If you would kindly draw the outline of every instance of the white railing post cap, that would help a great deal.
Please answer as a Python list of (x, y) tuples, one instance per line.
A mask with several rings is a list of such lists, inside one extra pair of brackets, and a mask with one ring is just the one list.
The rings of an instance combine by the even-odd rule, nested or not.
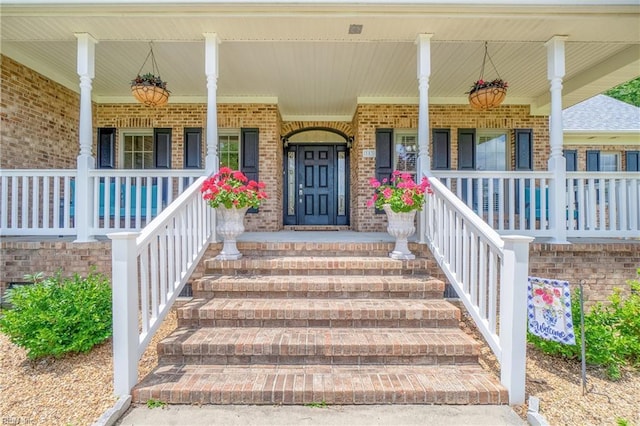
[(120, 240), (135, 239), (141, 233), (137, 232), (114, 232), (116, 233), (111, 233), (107, 234), (107, 237), (112, 240)]
[(523, 243), (530, 243), (535, 240), (535, 237), (530, 236), (516, 235), (502, 235), (501, 238), (506, 243), (508, 242), (512, 244)]

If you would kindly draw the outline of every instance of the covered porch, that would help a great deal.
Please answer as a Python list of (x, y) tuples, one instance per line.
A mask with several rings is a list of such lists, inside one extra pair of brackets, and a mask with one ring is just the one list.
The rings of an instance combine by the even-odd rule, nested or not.
[[(367, 208), (369, 176), (383, 177), (402, 166), (417, 177), (430, 176), (434, 190), (418, 217), (414, 246), (424, 255), (414, 263), (421, 267), (429, 263), (456, 291), (502, 364), (502, 381), (512, 403), (524, 402), (526, 276), (531, 272), (529, 252), (533, 237), (546, 238), (562, 248), (573, 237), (636, 238), (639, 227), (640, 177), (630, 172), (591, 174), (567, 171), (563, 147), (562, 108), (636, 76), (640, 56), (637, 41), (638, 10), (631, 0), (616, 4), (566, 1), (552, 7), (520, 2), (458, 3), (423, 2), (391, 3), (314, 2), (155, 4), (146, 0), (130, 5), (112, 5), (102, 1), (60, 5), (13, 1), (3, 2), (3, 93), (10, 99), (3, 118), (0, 223), (7, 239), (30, 235), (74, 237), (73, 243), (53, 243), (47, 248), (59, 254), (74, 251), (78, 256), (69, 267), (108, 262), (113, 285), (115, 393), (128, 396), (137, 381), (137, 360), (180, 293), (217, 245), (215, 214), (202, 199), (199, 189), (204, 179), (219, 168), (224, 153), (242, 170), (265, 182), (270, 196), (257, 213), (247, 216), (247, 238), (265, 239), (244, 244), (269, 244), (271, 238), (308, 239), (303, 244), (352, 244), (387, 244), (384, 217)], [(290, 137), (299, 130), (328, 130), (343, 136), (342, 141), (297, 141), (300, 147), (340, 145), (332, 165), (314, 163), (315, 170), (332, 169), (330, 190), (320, 195), (345, 202), (342, 212), (350, 229), (323, 233), (282, 233), (286, 211), (301, 204), (297, 198), (324, 185), (295, 168), (289, 181)], [(152, 39), (158, 56), (168, 61), (163, 79), (175, 83), (168, 106), (152, 109), (134, 102), (128, 85), (148, 48)], [(471, 111), (465, 91), (477, 80), (483, 47), (496, 45), (494, 58), (511, 86), (505, 104), (491, 110)], [(482, 138), (499, 132), (511, 149), (504, 151), (504, 170), (482, 171), (477, 168), (475, 150)], [(392, 261), (383, 255), (363, 261), (375, 270), (413, 268), (412, 261)], [(412, 159), (400, 158), (398, 148), (411, 146)], [(137, 140), (148, 141), (148, 148), (135, 149)], [(234, 152), (222, 150), (231, 142), (240, 147)], [(270, 262), (257, 259), (258, 271)], [(299, 270), (307, 266), (298, 258)]]

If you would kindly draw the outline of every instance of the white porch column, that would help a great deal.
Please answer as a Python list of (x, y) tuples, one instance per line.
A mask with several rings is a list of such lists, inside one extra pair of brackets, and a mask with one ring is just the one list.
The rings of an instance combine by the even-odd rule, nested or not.
[(205, 72), (207, 80), (207, 105), (206, 144), (207, 150), (205, 164), (205, 171), (208, 176), (217, 172), (219, 167), (217, 151), (218, 139), (217, 108), (217, 89), (218, 67), (218, 45), (220, 41), (216, 33), (205, 33)]
[[(418, 154), (417, 175), (418, 181), (424, 176), (430, 176), (430, 165), (431, 161), (429, 153), (429, 110), (428, 95), (429, 81), (431, 69), (430, 64), (430, 40), (433, 34), (420, 34), (416, 40), (417, 48), (417, 76), (419, 88), (418, 134)], [(426, 224), (426, 209), (418, 214), (418, 228), (419, 242), (423, 244), (426, 242), (425, 236)]]
[(566, 220), (566, 160), (563, 154), (562, 93), (562, 80), (565, 74), (565, 60), (564, 43), (567, 36), (554, 36), (545, 44), (547, 48), (548, 72), (548, 78), (550, 82), (551, 102), (551, 107), (549, 121), (549, 136), (551, 152), (548, 162), (548, 170), (553, 173), (553, 180), (549, 192), (549, 205), (550, 226), (553, 231), (553, 243), (564, 244), (568, 243), (567, 239)]
[(87, 33), (76, 33), (77, 43), (77, 72), (80, 78), (80, 101), (79, 140), (80, 150), (77, 160), (77, 175), (75, 183), (74, 205), (75, 225), (77, 238), (75, 242), (86, 242), (95, 240), (89, 233), (91, 221), (93, 201), (89, 170), (95, 169), (95, 160), (92, 155), (93, 137), (92, 108), (91, 94), (92, 90), (92, 80), (95, 75), (95, 47), (97, 40)]

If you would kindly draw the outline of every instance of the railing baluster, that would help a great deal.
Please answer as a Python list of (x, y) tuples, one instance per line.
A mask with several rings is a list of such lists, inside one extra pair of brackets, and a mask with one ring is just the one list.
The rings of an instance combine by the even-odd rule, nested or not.
[(627, 179), (622, 178), (624, 179), (620, 179), (619, 192), (619, 202), (620, 210), (619, 208), (620, 220), (620, 230), (624, 231), (628, 231), (628, 210), (627, 205), (629, 190)]
[(158, 271), (159, 263), (158, 258), (159, 254), (158, 243), (158, 239), (154, 238), (150, 244), (150, 261), (151, 283), (151, 317), (154, 319), (158, 317), (159, 293), (159, 275)]
[(149, 286), (150, 288), (149, 273), (150, 268), (149, 261), (149, 245), (142, 247), (142, 251), (139, 256), (140, 272), (139, 270), (140, 280), (140, 299), (141, 321), (141, 335), (143, 336), (147, 334), (149, 329), (149, 312), (150, 308), (149, 303)]
[[(50, 187), (50, 176), (43, 176), (43, 189), (42, 198), (43, 202), (42, 217), (42, 229), (50, 229), (50, 212), (51, 214), (50, 207), (51, 200)], [(5, 192), (3, 189), (3, 195)]]
[(617, 192), (618, 188), (617, 181), (614, 177), (614, 179), (608, 179), (609, 187), (609, 198), (608, 202), (609, 212), (608, 211), (609, 224), (608, 229), (613, 230), (619, 230), (618, 226), (617, 207)]
[(22, 176), (21, 187), (22, 198), (21, 200), (22, 204), (20, 218), (20, 227), (25, 229), (29, 228), (28, 218), (29, 218), (29, 176)]

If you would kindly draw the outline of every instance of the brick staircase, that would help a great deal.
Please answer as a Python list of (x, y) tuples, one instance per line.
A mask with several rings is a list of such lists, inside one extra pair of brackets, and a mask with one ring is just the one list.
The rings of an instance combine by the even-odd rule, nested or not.
[(494, 377), (478, 365), (479, 344), (459, 328), (460, 311), (443, 298), (444, 283), (429, 276), (428, 271), (432, 265), (423, 246), (411, 245), (418, 258), (410, 261), (391, 260), (387, 256), (392, 243), (238, 243), (245, 256), (237, 261), (205, 260), (206, 274), (193, 285), (194, 298), (178, 310), (178, 329), (158, 345), (159, 367), (134, 388), (133, 401), (143, 403), (152, 398), (175, 404), (442, 404), (508, 404), (507, 392)]

